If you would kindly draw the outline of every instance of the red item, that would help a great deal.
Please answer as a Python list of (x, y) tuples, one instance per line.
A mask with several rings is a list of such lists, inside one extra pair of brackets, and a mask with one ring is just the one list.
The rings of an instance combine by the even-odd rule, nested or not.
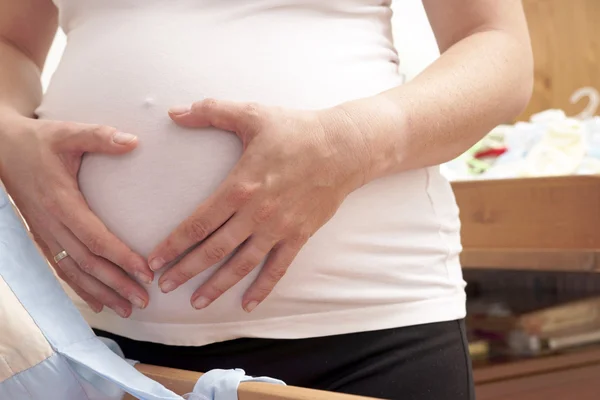
[(497, 157), (503, 154), (507, 151), (507, 147), (504, 147), (500, 148), (492, 148), (480, 151), (475, 154), (474, 157), (478, 159), (482, 158), (493, 157)]

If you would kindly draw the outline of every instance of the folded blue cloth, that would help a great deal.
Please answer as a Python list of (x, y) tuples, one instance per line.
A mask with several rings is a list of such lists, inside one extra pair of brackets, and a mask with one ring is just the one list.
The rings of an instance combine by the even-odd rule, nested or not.
[[(137, 371), (133, 366), (134, 362), (126, 361), (115, 344), (96, 336), (65, 293), (27, 233), (20, 219), (13, 210), (5, 193), (0, 187), (0, 299), (12, 306), (9, 310), (0, 303), (0, 379), (0, 400), (118, 400), (127, 392), (142, 400), (183, 400), (183, 398)], [(237, 400), (237, 388), (240, 382), (251, 380), (280, 384), (285, 383), (269, 378), (253, 378), (245, 375), (244, 370), (211, 370), (199, 379), (188, 399), (199, 400)], [(34, 337), (43, 338), (33, 344)]]
[(188, 400), (238, 400), (237, 391), (238, 387), (241, 382), (254, 381), (278, 384), (285, 384), (281, 381), (265, 377), (252, 377), (246, 376), (244, 370), (240, 369), (226, 370), (216, 369), (208, 372), (201, 377), (197, 382), (192, 393), (187, 396)]

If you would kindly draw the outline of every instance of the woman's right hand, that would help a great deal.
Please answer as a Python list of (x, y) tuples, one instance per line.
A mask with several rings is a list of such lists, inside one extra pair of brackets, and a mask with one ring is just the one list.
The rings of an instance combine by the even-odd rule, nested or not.
[[(145, 283), (151, 283), (154, 277), (144, 258), (135, 253), (105, 227), (99, 219), (89, 208), (78, 187), (77, 176), (84, 153), (91, 152), (119, 155), (132, 151), (137, 145), (137, 137), (106, 126), (31, 119), (19, 116), (4, 120), (2, 125), (9, 128), (7, 132), (2, 132), (3, 141), (0, 150), (0, 178), (29, 226), (35, 239), (58, 274), (94, 311), (100, 312), (105, 305), (126, 319), (132, 312), (132, 304), (143, 309), (149, 302), (147, 291), (132, 276)], [(64, 249), (69, 256), (55, 264), (53, 257)]]

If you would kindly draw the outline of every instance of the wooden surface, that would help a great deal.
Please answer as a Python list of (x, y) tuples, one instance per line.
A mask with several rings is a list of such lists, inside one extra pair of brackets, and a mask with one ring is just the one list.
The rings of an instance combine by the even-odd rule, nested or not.
[[(240, 384), (238, 391), (239, 400), (368, 400), (368, 398), (300, 388), (289, 386), (283, 386), (264, 383), (247, 382)], [(176, 393), (182, 395), (191, 392), (195, 383), (202, 374), (199, 373), (141, 364), (135, 367), (147, 376), (159, 382)], [(129, 395), (125, 400), (132, 399)]]
[[(475, 368), (474, 377), (478, 400), (559, 400), (574, 398), (579, 400), (598, 399), (590, 395), (600, 393), (600, 346), (595, 346), (568, 353), (540, 358)], [(319, 391), (260, 383), (241, 383), (238, 394), (240, 400), (366, 400), (366, 398)], [(202, 375), (199, 373), (140, 364), (136, 368), (149, 377), (159, 382), (180, 395), (191, 392), (196, 381)], [(125, 400), (134, 399), (130, 395)]]
[(600, 365), (600, 346), (589, 347), (573, 352), (506, 363), (495, 365), (476, 367), (474, 370), (474, 381), (477, 386), (529, 376), (551, 373), (570, 369), (581, 368), (588, 366)]
[(464, 268), (483, 269), (526, 270), (551, 271), (590, 272), (600, 272), (600, 251), (596, 250), (573, 250), (551, 249), (516, 249), (512, 248), (506, 249), (489, 249), (482, 248), (478, 249), (465, 249), (461, 255), (461, 264)]
[(474, 370), (477, 400), (563, 400), (567, 399), (588, 400), (600, 398), (600, 346), (579, 349), (574, 352), (540, 358), (478, 368)]
[(523, 3), (529, 26), (534, 56), (535, 70), (534, 90), (531, 102), (525, 111), (518, 119), (527, 120), (531, 114), (551, 108), (564, 109), (568, 115), (577, 115), (585, 106), (585, 100), (573, 106), (569, 100), (572, 94), (581, 87), (590, 86), (600, 89), (600, 0), (524, 0)]
[(585, 271), (598, 269), (598, 253), (600, 246), (600, 177), (584, 176), (564, 177), (519, 179), (484, 181), (454, 182), (453, 187), (459, 208), (462, 226), (462, 240), (464, 251), (462, 258), (465, 267), (544, 269), (554, 270), (563, 268)]
[(600, 365), (595, 365), (571, 369), (533, 376), (524, 377), (511, 380), (476, 386), (476, 395), (478, 400), (575, 400), (597, 400), (600, 396)]

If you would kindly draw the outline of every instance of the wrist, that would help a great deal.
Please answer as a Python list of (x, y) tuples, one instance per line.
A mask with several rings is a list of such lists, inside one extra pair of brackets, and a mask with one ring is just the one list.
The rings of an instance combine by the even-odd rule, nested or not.
[(370, 181), (370, 171), (372, 167), (371, 153), (363, 124), (358, 121), (354, 108), (345, 103), (337, 106), (319, 111), (319, 117), (325, 136), (324, 142), (331, 150), (324, 153), (336, 155), (332, 165), (340, 172), (339, 181), (352, 192)]
[(361, 150), (357, 159), (364, 173), (365, 183), (382, 177), (398, 171), (401, 166), (405, 148), (402, 144), (406, 125), (404, 113), (400, 111), (398, 105), (382, 93), (376, 96), (343, 103), (333, 108), (343, 116), (344, 121), (342, 135), (348, 135), (350, 131), (359, 141)]
[(14, 150), (15, 139), (21, 134), (26, 126), (35, 120), (23, 116), (13, 109), (0, 107), (0, 179), (1, 181), (8, 166), (4, 165), (8, 154)]
[(0, 106), (0, 149), (5, 148), (5, 146), (2, 146), (8, 139), (14, 135), (19, 126), (26, 124), (28, 120), (32, 119), (25, 117), (17, 112), (15, 109)]

